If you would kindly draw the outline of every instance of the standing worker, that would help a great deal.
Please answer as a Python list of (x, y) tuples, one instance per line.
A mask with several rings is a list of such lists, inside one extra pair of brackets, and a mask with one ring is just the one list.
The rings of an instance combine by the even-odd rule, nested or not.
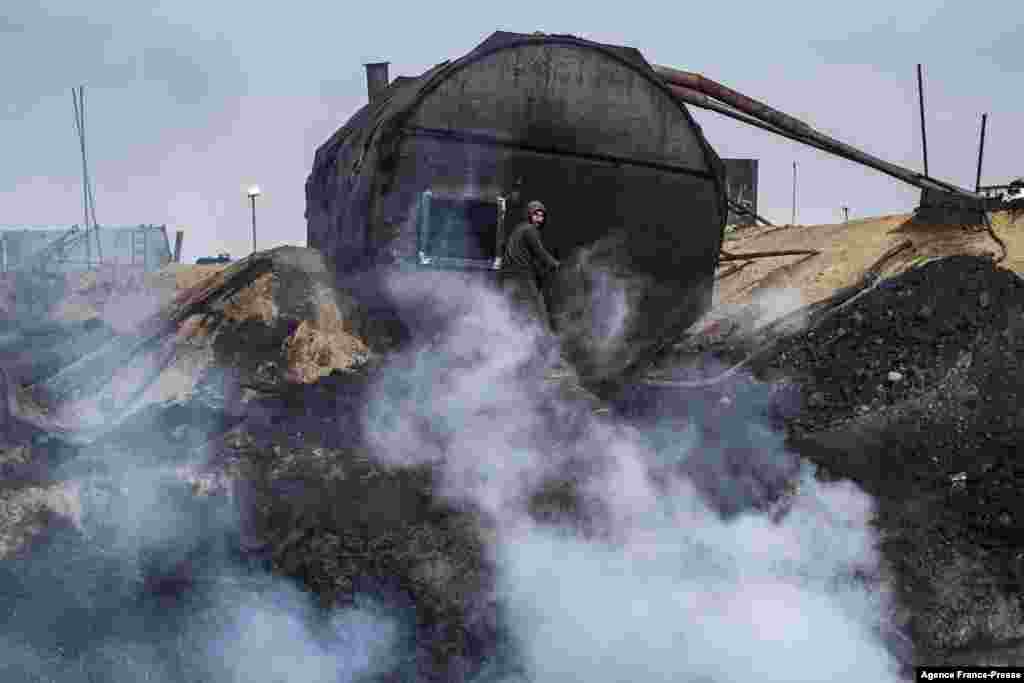
[(502, 290), (509, 299), (518, 322), (525, 324), (531, 319), (541, 324), (544, 329), (550, 331), (551, 323), (543, 292), (543, 280), (560, 266), (559, 262), (545, 248), (541, 240), (541, 231), (546, 224), (546, 207), (539, 201), (529, 201), (526, 207), (526, 220), (517, 225), (508, 236), (505, 245), (500, 276)]

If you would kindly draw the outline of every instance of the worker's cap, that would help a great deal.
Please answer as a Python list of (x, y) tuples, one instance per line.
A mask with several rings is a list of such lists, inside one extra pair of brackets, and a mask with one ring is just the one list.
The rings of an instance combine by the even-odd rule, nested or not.
[(543, 211), (547, 214), (547, 209), (543, 203), (537, 200), (534, 200), (529, 202), (526, 206), (526, 212), (527, 216), (531, 215), (534, 211), (539, 210)]

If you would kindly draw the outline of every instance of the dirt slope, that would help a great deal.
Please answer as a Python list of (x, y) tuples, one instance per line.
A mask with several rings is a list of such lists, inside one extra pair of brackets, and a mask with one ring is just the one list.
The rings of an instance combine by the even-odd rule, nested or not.
[[(840, 289), (860, 282), (871, 265), (888, 250), (909, 239), (913, 245), (896, 255), (885, 264), (880, 274), (887, 276), (902, 272), (928, 258), (961, 254), (1001, 256), (1001, 248), (987, 232), (973, 228), (921, 224), (913, 220), (912, 215), (900, 214), (851, 221), (845, 224), (780, 227), (758, 227), (741, 230), (727, 238), (723, 248), (730, 253), (739, 254), (755, 252), (806, 249), (822, 252), (814, 256), (790, 256), (760, 259), (736, 269), (737, 263), (723, 263), (719, 270), (716, 291), (716, 305), (726, 307), (742, 304), (773, 290), (792, 289), (799, 293), (802, 304), (820, 301)], [(1024, 273), (1024, 218), (1002, 212), (992, 215), (994, 232), (1006, 244), (1008, 255), (1000, 265)]]

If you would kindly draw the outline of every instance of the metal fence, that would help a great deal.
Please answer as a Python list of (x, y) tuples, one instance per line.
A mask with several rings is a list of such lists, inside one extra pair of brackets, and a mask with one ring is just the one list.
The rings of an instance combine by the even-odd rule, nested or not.
[[(4, 272), (23, 270), (41, 266), (49, 270), (64, 272), (88, 269), (100, 263), (137, 266), (149, 271), (161, 268), (173, 259), (165, 225), (100, 226), (96, 234), (85, 236), (83, 227), (75, 226), (46, 226), (0, 225), (0, 266)], [(77, 239), (68, 239), (69, 234), (73, 236), (82, 235)]]

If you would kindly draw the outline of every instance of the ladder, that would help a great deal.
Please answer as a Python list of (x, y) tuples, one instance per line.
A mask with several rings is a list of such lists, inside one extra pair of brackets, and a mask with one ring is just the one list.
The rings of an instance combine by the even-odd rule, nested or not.
[(148, 240), (150, 231), (150, 227), (141, 225), (131, 231), (131, 247), (130, 262), (134, 265), (143, 265), (144, 269), (148, 271), (148, 257), (149, 253), (148, 246)]

